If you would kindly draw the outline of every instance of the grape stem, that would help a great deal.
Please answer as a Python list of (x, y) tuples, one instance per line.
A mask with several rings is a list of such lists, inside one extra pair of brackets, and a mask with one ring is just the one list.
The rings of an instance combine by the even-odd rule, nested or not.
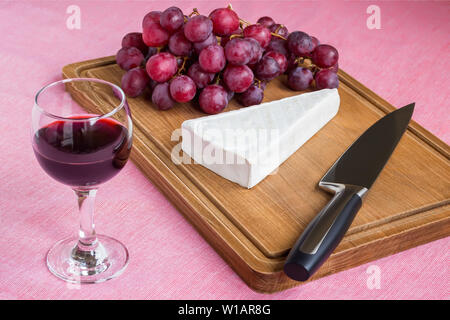
[(250, 25), (252, 24), (247, 21), (240, 18), (239, 19), (240, 23), (248, 25)]
[(241, 38), (244, 36), (241, 34), (234, 34), (230, 36), (229, 39), (230, 40), (234, 38), (239, 38), (237, 37)]
[(299, 66), (303, 63), (304, 59), (303, 57), (299, 57), (295, 59), (294, 62)]
[(199, 13), (197, 8), (193, 8), (193, 12), (188, 16), (190, 17), (195, 14), (196, 15), (200, 15), (200, 13)]
[(219, 83), (221, 78), (220, 75), (221, 77), (221, 72), (219, 72), (219, 74), (218, 72), (215, 80), (214, 82), (217, 86)]
[(190, 58), (186, 56), (184, 57), (183, 58), (183, 62), (181, 66), (178, 70), (177, 75), (180, 75), (185, 69), (186, 61)]
[(275, 36), (284, 40), (286, 40), (288, 39), (276, 33), (272, 32), (271, 31), (271, 35), (274, 36)]
[(319, 69), (310, 59), (303, 57), (298, 57), (294, 62), (300, 67), (306, 68), (314, 72), (317, 70), (315, 69)]

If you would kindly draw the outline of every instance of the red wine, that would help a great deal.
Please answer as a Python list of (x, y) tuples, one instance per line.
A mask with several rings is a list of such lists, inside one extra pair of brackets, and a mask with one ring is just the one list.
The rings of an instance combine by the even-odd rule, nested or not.
[[(107, 118), (94, 121), (55, 121), (37, 131), (33, 139), (33, 148), (40, 165), (51, 177), (64, 184), (72, 186), (91, 186), (100, 184), (110, 179), (121, 170), (127, 161), (131, 150), (131, 142), (128, 136), (128, 130), (118, 122), (112, 119)], [(72, 117), (76, 119), (89, 118), (93, 115)]]

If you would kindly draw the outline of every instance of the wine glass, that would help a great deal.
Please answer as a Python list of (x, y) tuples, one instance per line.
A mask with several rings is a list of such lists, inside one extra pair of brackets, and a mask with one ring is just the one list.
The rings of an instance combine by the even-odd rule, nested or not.
[[(119, 241), (107, 236), (96, 234), (93, 220), (94, 200), (99, 185), (107, 181), (117, 174), (127, 162), (132, 147), (132, 124), (131, 115), (124, 93), (120, 87), (103, 80), (91, 78), (77, 78), (58, 81), (45, 86), (37, 92), (32, 113), (32, 126), (31, 137), (33, 149), (39, 164), (50, 177), (72, 188), (77, 196), (80, 219), (78, 237), (71, 237), (58, 242), (48, 251), (46, 260), (49, 270), (58, 277), (72, 283), (95, 283), (105, 281), (121, 274), (127, 266), (129, 256), (126, 247)], [(83, 106), (93, 112), (85, 112), (76, 102), (82, 102)]]

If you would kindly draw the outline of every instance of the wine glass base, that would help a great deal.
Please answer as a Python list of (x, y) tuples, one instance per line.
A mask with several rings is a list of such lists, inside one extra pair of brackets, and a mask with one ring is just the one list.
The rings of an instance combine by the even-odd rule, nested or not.
[(74, 259), (74, 249), (78, 243), (78, 238), (74, 237), (62, 240), (58, 242), (48, 251), (46, 259), (47, 265), (51, 273), (61, 279), (71, 283), (96, 283), (103, 282), (118, 276), (124, 271), (128, 264), (129, 256), (128, 251), (124, 245), (117, 240), (107, 236), (101, 235), (97, 235), (98, 245), (93, 253), (86, 262)]

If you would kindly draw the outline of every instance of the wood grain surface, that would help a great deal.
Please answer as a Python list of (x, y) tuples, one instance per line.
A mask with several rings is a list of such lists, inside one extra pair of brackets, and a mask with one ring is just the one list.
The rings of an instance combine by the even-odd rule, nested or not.
[[(270, 175), (252, 189), (248, 190), (221, 177), (198, 164), (175, 164), (171, 159), (171, 152), (182, 140), (170, 138), (175, 129), (179, 128), (184, 120), (204, 116), (194, 104), (178, 104), (171, 110), (159, 111), (152, 105), (148, 94), (128, 100), (133, 115), (134, 133), (133, 161), (183, 214), (250, 287), (260, 292), (274, 292), (300, 284), (287, 278), (282, 271), (283, 262), (289, 249), (310, 221), (332, 197), (318, 188), (318, 181), (334, 162), (358, 136), (377, 120), (395, 108), (341, 70), (339, 71), (341, 104), (338, 115), (280, 166), (276, 174)], [(368, 194), (362, 207), (340, 245), (312, 279), (337, 272), (446, 236), (450, 234), (450, 147), (412, 121), (394, 153)], [(64, 78), (95, 77), (119, 84), (124, 72), (115, 63), (114, 56), (71, 64), (63, 68)], [(91, 113), (104, 113), (111, 109), (111, 92), (99, 92), (98, 88), (84, 88), (69, 86), (69, 90), (76, 101)], [(269, 83), (265, 91), (264, 102), (298, 94), (284, 86), (285, 77), (280, 77)], [(233, 99), (226, 111), (240, 108)]]

